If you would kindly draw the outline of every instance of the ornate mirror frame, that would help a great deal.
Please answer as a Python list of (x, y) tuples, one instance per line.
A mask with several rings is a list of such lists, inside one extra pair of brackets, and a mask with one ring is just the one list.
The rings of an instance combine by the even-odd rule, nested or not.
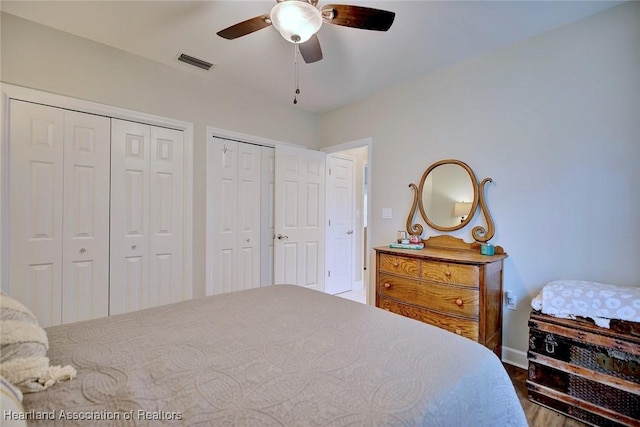
[[(414, 222), (417, 210), (419, 210), (422, 218), (430, 227), (438, 231), (447, 232), (455, 231), (464, 228), (473, 218), (479, 205), (486, 223), (486, 228), (482, 226), (475, 226), (472, 230), (472, 235), (476, 242), (485, 243), (491, 239), (495, 233), (494, 223), (487, 207), (484, 192), (485, 184), (492, 182), (492, 178), (485, 178), (479, 184), (472, 169), (465, 163), (461, 161), (453, 159), (446, 159), (434, 163), (425, 170), (418, 185), (412, 183), (408, 186), (414, 190), (414, 200), (406, 222), (407, 231), (411, 234), (421, 236), (425, 230), (422, 225)], [(461, 166), (468, 173), (473, 189), (474, 197), (469, 214), (459, 224), (449, 227), (436, 224), (430, 219), (426, 213), (424, 206), (423, 194), (425, 182), (430, 173), (440, 166), (449, 164)]]

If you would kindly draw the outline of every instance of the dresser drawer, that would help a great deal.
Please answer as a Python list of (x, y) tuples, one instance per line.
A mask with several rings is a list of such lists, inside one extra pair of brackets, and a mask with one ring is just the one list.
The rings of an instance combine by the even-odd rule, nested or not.
[(479, 293), (477, 290), (461, 287), (439, 284), (439, 283), (419, 281), (412, 279), (380, 273), (379, 282), (380, 289), (378, 290), (379, 294), (385, 296), (411, 304), (426, 307), (432, 310), (449, 314), (460, 315), (477, 319), (479, 314)]
[(451, 263), (428, 261), (426, 260), (422, 262), (422, 278), (428, 280), (443, 283), (457, 284), (474, 287), (478, 287), (480, 274), (478, 266), (472, 265), (463, 265)]
[(426, 289), (426, 299), (429, 309), (447, 314), (458, 315), (478, 319), (479, 315), (479, 290), (428, 282), (421, 282), (421, 286)]
[(417, 259), (387, 254), (380, 254), (379, 259), (379, 264), (378, 269), (381, 271), (399, 274), (419, 278), (419, 265), (420, 261)]
[(476, 341), (479, 339), (479, 331), (478, 322), (471, 320), (462, 319), (451, 316), (436, 313), (410, 305), (398, 302), (379, 296), (378, 306), (383, 309), (439, 327), (446, 330)]

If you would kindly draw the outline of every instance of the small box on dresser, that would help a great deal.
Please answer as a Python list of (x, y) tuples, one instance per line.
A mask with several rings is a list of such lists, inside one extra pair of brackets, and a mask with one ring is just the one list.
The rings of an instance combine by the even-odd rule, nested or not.
[(502, 299), (503, 259), (508, 256), (501, 251), (492, 256), (480, 255), (478, 244), (469, 244), (447, 236), (440, 236), (432, 241), (426, 241), (424, 249), (417, 250), (376, 247), (376, 306), (398, 314), (431, 324), (481, 343), (501, 357), (502, 329)]
[(528, 355), (529, 367), (527, 384), (528, 396), (530, 400), (587, 423), (598, 426), (640, 426), (640, 323), (611, 320), (611, 329), (599, 327), (583, 317), (573, 320), (558, 318), (533, 310), (529, 320), (529, 348)]

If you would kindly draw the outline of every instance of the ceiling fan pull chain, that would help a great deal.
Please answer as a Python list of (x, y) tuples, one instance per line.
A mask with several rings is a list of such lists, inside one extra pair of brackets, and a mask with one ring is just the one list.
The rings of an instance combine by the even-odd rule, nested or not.
[(298, 63), (298, 53), (299, 49), (298, 47), (298, 43), (294, 43), (294, 70), (295, 86), (296, 86), (294, 98), (293, 103), (294, 105), (297, 104), (297, 95), (300, 94), (299, 85)]

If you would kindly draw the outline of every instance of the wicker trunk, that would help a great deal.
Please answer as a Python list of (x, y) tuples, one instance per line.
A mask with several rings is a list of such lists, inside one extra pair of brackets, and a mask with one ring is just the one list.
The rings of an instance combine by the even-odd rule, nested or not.
[(529, 400), (540, 404), (589, 424), (600, 426), (640, 426), (640, 323), (611, 320), (611, 329), (598, 327), (588, 320), (574, 320), (560, 319), (532, 311), (529, 322), (529, 367), (527, 385)]

